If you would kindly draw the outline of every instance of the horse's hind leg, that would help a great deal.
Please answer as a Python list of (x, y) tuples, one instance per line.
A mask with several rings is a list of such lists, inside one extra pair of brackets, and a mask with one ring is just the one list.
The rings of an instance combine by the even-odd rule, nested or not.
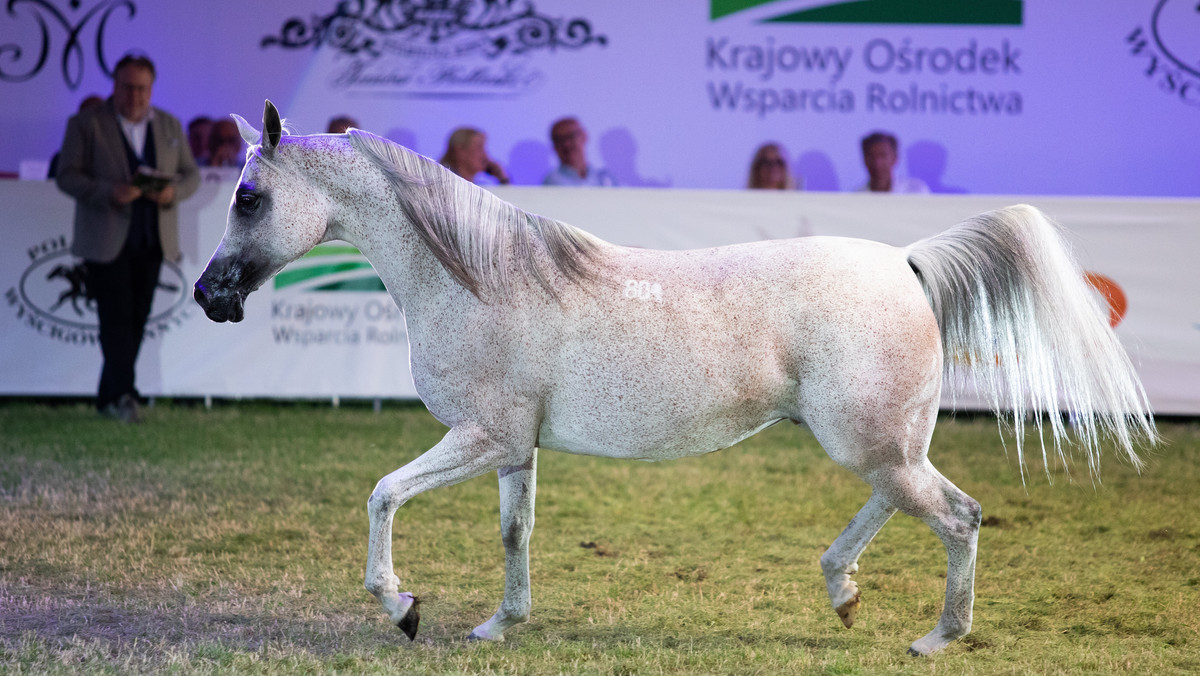
[(888, 519), (898, 510), (923, 520), (942, 540), (949, 556), (945, 608), (936, 629), (910, 646), (914, 654), (930, 654), (969, 632), (972, 618), (974, 570), (980, 514), (980, 505), (944, 478), (929, 462), (926, 455), (937, 413), (937, 388), (927, 395), (896, 407), (879, 406), (869, 401), (848, 408), (817, 410), (807, 418), (811, 429), (833, 459), (857, 474), (873, 487), (872, 497), (821, 559), (832, 604), (846, 626), (850, 626), (858, 607), (858, 587), (849, 577), (857, 570), (857, 558)]
[(905, 513), (922, 519), (941, 539), (947, 551), (948, 559), (945, 604), (938, 624), (932, 631), (911, 645), (909, 652), (914, 655), (926, 655), (941, 649), (954, 640), (967, 634), (971, 630), (974, 595), (974, 579), (978, 533), (981, 520), (981, 506), (945, 478), (926, 460), (915, 466), (903, 466), (879, 471), (869, 478), (876, 491)]
[(485, 640), (503, 640), (506, 629), (528, 620), (531, 608), (531, 592), (529, 574), (528, 544), (534, 523), (534, 508), (536, 489), (536, 449), (534, 454), (524, 465), (499, 468), (501, 534), (505, 550), (506, 568), (504, 597), (498, 610), (490, 620), (474, 629), (469, 638)]
[(826, 581), (831, 604), (847, 628), (852, 627), (860, 602), (860, 596), (857, 583), (849, 579), (858, 569), (857, 560), (869, 543), (888, 520), (897, 510), (876, 492), (858, 513), (821, 558), (821, 565)]
[(427, 490), (460, 482), (504, 466), (524, 463), (533, 453), (532, 443), (521, 451), (521, 444), (503, 443), (476, 427), (462, 426), (451, 429), (437, 445), (416, 459), (380, 480), (369, 498), (370, 535), (364, 587), (377, 598), (390, 618), (412, 639), (415, 635), (417, 626), (416, 599), (412, 594), (399, 592), (399, 580), (394, 573), (392, 557), (392, 523), (396, 510), (414, 496)]

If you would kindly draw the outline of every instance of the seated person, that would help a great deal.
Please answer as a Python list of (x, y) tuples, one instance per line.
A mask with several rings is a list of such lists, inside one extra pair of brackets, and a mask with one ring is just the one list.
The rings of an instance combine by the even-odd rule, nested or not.
[(555, 122), (550, 129), (550, 135), (553, 147), (560, 161), (560, 166), (547, 174), (542, 185), (569, 186), (613, 186), (618, 184), (606, 169), (592, 167), (588, 164), (585, 151), (588, 137), (586, 131), (574, 117), (566, 117)]
[(861, 139), (861, 146), (863, 161), (869, 176), (868, 182), (859, 188), (858, 192), (923, 193), (930, 193), (929, 187), (916, 177), (898, 178), (894, 176), (894, 168), (898, 159), (898, 143), (895, 135), (876, 131)]
[(772, 142), (764, 144), (757, 149), (751, 163), (747, 184), (748, 189), (791, 190), (796, 188), (796, 183), (788, 168), (784, 153), (780, 145)]
[(230, 119), (221, 119), (214, 122), (210, 133), (208, 146), (209, 154), (207, 167), (229, 167), (238, 168), (244, 165), (245, 159), (243, 141), (235, 123)]
[(189, 121), (187, 128), (188, 142), (198, 166), (206, 166), (209, 159), (209, 152), (208, 145), (213, 123), (212, 119), (201, 114)]
[(466, 127), (461, 127), (454, 130), (448, 140), (447, 148), (439, 162), (467, 181), (475, 182), (480, 173), (493, 177), (499, 184), (506, 185), (511, 181), (502, 166), (489, 157), (485, 149), (486, 135), (477, 129)]
[(346, 132), (350, 128), (360, 128), (359, 124), (353, 117), (342, 115), (333, 118), (329, 121), (326, 132), (330, 134), (341, 134)]
[[(105, 105), (105, 99), (97, 95), (93, 94), (83, 98), (76, 112), (82, 113), (94, 107)], [(56, 152), (51, 159), (47, 171), (47, 178), (52, 180), (56, 178), (60, 159), (60, 153)]]

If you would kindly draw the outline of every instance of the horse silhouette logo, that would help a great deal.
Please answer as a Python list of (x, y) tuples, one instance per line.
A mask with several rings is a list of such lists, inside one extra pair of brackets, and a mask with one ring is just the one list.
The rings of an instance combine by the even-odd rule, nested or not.
[[(50, 312), (54, 312), (66, 302), (70, 301), (71, 306), (77, 316), (82, 317), (86, 314), (80, 306), (81, 301), (88, 311), (95, 312), (96, 308), (96, 299), (88, 285), (87, 268), (83, 261), (71, 266), (65, 265), (56, 265), (46, 277), (47, 281), (55, 279), (62, 279), (69, 287), (60, 293), (56, 302), (48, 308)], [(172, 294), (178, 293), (181, 287), (177, 284), (160, 280), (156, 288)]]
[(56, 265), (46, 277), (47, 281), (59, 278), (68, 284), (68, 288), (60, 293), (58, 299), (49, 309), (52, 313), (69, 300), (76, 315), (80, 317), (84, 316), (84, 311), (80, 306), (81, 301), (87, 310), (95, 312), (96, 301), (87, 284), (87, 275), (86, 264), (82, 262), (72, 266), (64, 265)]
[[(71, 256), (67, 237), (57, 236), (30, 247), (30, 262), (11, 286), (5, 286), (4, 297), (7, 305), (21, 324), (49, 339), (72, 344), (94, 344), (98, 337), (97, 303), (93, 291), (89, 287), (88, 263)], [(164, 260), (147, 328), (148, 334), (159, 335), (183, 319), (190, 296), (184, 293), (184, 272), (175, 262)]]

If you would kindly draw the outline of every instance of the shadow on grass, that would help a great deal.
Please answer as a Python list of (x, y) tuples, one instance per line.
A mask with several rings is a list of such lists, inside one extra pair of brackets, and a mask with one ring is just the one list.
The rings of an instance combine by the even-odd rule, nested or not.
[(374, 617), (374, 606), (362, 614), (325, 614), (319, 617), (287, 617), (285, 608), (266, 612), (222, 612), (191, 602), (179, 607), (177, 597), (142, 598), (126, 606), (95, 600), (54, 599), (47, 596), (18, 608), (0, 608), (0, 649), (32, 638), (51, 649), (60, 649), (78, 642), (103, 645), (111, 655), (136, 656), (152, 663), (164, 653), (193, 654), (217, 647), (228, 652), (261, 653), (268, 650), (305, 653), (321, 659), (396, 649), (477, 650), (489, 645), (503, 645), (511, 651), (527, 648), (571, 651), (575, 648), (618, 647), (633, 643), (663, 650), (684, 650), (688, 652), (725, 651), (742, 647), (774, 650), (849, 651), (857, 644), (855, 636), (797, 636), (774, 631), (759, 632), (736, 628), (713, 631), (698, 629), (670, 634), (638, 627), (533, 623), (513, 630), (505, 644), (479, 644), (465, 641), (466, 631), (456, 623), (425, 623), (415, 642), (411, 642), (382, 618)]
[(155, 608), (130, 608), (102, 603), (49, 601), (17, 612), (5, 611), (0, 617), (0, 642), (15, 642), (30, 635), (50, 645), (62, 645), (80, 641), (106, 643), (112, 653), (160, 652), (171, 646), (185, 653), (196, 646), (217, 645), (232, 651), (258, 652), (270, 647), (303, 651), (316, 656), (325, 657), (383, 647), (403, 648), (411, 643), (386, 622), (364, 621), (363, 617), (331, 616), (311, 618), (289, 618), (279, 614), (213, 612), (195, 604), (172, 610), (162, 603), (154, 603)]

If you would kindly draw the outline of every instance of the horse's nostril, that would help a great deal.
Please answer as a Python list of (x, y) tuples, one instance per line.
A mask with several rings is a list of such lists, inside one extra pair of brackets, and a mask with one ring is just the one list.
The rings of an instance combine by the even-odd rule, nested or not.
[(206, 297), (202, 286), (198, 282), (195, 286), (194, 294), (193, 295), (196, 302), (203, 307), (205, 306), (206, 302)]

